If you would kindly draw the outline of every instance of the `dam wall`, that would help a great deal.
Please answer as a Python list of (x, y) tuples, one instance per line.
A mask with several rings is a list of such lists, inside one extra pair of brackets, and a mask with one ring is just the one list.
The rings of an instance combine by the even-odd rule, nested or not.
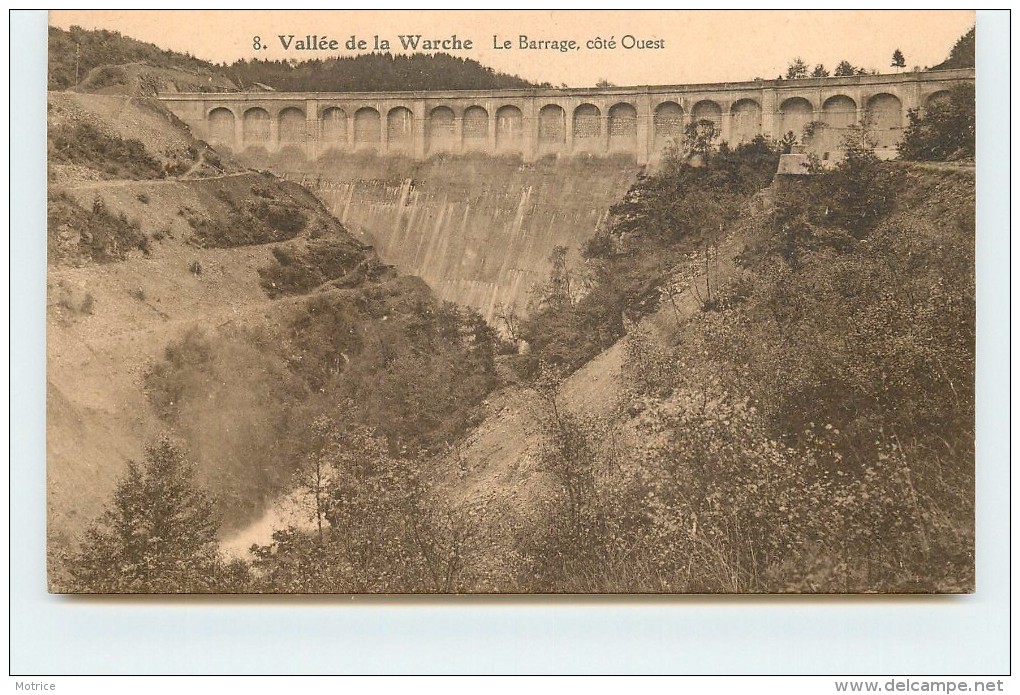
[(569, 247), (568, 260), (577, 267), (580, 247), (608, 217), (609, 207), (623, 197), (641, 169), (632, 158), (620, 157), (526, 163), (517, 158), (477, 156), (433, 158), (426, 162), (362, 154), (351, 157), (323, 158), (314, 161), (266, 156), (246, 160), (249, 165), (267, 168), (312, 190), (357, 238), (374, 246), (382, 259), (405, 273), (421, 276), (441, 298), (475, 307), (491, 322), (500, 304), (526, 310), (533, 286), (548, 279), (550, 255), (556, 246)]

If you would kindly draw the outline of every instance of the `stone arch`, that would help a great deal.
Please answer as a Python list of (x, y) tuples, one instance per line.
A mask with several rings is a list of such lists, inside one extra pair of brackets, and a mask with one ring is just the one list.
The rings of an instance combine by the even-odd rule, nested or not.
[(895, 146), (900, 139), (902, 128), (902, 107), (900, 99), (890, 93), (880, 93), (870, 97), (867, 102), (867, 108), (871, 121), (871, 128), (877, 147), (886, 148)]
[(660, 148), (671, 140), (678, 140), (683, 137), (684, 125), (684, 113), (682, 108), (678, 103), (671, 101), (665, 101), (656, 106), (653, 117), (655, 148)]
[(445, 151), (451, 149), (455, 141), (455, 115), (451, 108), (444, 106), (438, 106), (431, 110), (428, 116), (427, 125), (427, 135), (430, 151)]
[(506, 105), (496, 110), (496, 144), (497, 150), (521, 150), (523, 146), (523, 117), (520, 109), (512, 105)]
[(762, 133), (762, 110), (760, 104), (755, 99), (743, 98), (736, 101), (731, 108), (731, 138), (734, 144), (749, 142)]
[(463, 116), (463, 137), (465, 147), (475, 149), (488, 147), (488, 126), (489, 116), (487, 111), (483, 107), (475, 105), (465, 109)]
[(211, 110), (208, 115), (207, 119), (208, 123), (208, 141), (212, 144), (222, 144), (233, 145), (235, 137), (235, 118), (234, 114), (230, 109), (219, 107)]
[(414, 139), (414, 115), (407, 107), (398, 106), (390, 109), (387, 115), (387, 148), (391, 150), (395, 149), (402, 150), (411, 149)]
[(303, 142), (305, 139), (305, 122), (306, 120), (304, 111), (295, 107), (287, 107), (280, 111), (278, 116), (279, 126), (278, 134), (280, 143), (288, 143)]
[(637, 137), (637, 111), (633, 104), (622, 102), (614, 105), (609, 109), (608, 118), (609, 141), (611, 150), (623, 150), (632, 151), (636, 149)]
[(356, 146), (374, 145), (380, 143), (381, 139), (381, 117), (378, 111), (371, 107), (364, 107), (357, 110), (354, 116), (354, 137)]
[(822, 105), (820, 120), (824, 125), (822, 131), (814, 136), (817, 146), (826, 151), (831, 151), (840, 149), (848, 128), (854, 125), (857, 119), (857, 104), (852, 98), (846, 95), (834, 95), (825, 100)]
[(779, 137), (783, 137), (791, 131), (799, 143), (803, 140), (805, 127), (813, 120), (814, 112), (812, 104), (805, 98), (797, 96), (788, 98), (780, 104), (779, 113)]
[(320, 127), (321, 139), (323, 146), (327, 148), (333, 146), (342, 146), (346, 145), (348, 133), (348, 121), (346, 112), (342, 108), (336, 107), (329, 107), (322, 111), (320, 118)]
[(950, 99), (950, 90), (939, 90), (932, 93), (926, 97), (924, 103), (926, 108), (931, 106), (936, 103)]
[(265, 143), (269, 141), (270, 137), (270, 115), (266, 110), (258, 107), (253, 107), (246, 110), (243, 115), (243, 135), (245, 146)]
[(539, 114), (538, 133), (539, 145), (540, 149), (553, 150), (558, 149), (564, 145), (566, 136), (566, 115), (563, 108), (555, 104), (547, 104), (540, 109)]
[(691, 112), (692, 120), (695, 124), (704, 121), (710, 121), (713, 126), (716, 138), (721, 134), (722, 126), (722, 108), (717, 102), (710, 100), (701, 100), (695, 104)]
[(573, 136), (574, 149), (581, 150), (591, 150), (598, 149), (601, 133), (601, 113), (597, 106), (589, 103), (578, 105), (574, 110), (572, 130)]

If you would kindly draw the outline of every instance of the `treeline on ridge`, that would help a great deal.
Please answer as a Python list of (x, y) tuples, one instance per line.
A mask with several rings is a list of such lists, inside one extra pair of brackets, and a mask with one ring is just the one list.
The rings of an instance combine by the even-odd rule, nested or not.
[(454, 56), (446, 53), (414, 54), (371, 53), (299, 62), (283, 60), (238, 60), (230, 64), (217, 64), (130, 38), (116, 31), (84, 29), (73, 25), (69, 30), (49, 26), (49, 59), (48, 90), (61, 90), (76, 86), (75, 76), (80, 82), (93, 68), (131, 63), (142, 63), (155, 67), (183, 70), (226, 77), (242, 90), (260, 82), (279, 91), (365, 91), (499, 89), (525, 88), (540, 86), (519, 77), (495, 71), (474, 60)]

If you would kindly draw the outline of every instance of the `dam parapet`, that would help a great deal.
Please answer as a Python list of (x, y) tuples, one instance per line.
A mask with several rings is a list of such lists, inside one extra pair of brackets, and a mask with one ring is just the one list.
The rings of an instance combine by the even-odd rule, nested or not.
[(712, 123), (714, 139), (735, 145), (761, 135), (778, 140), (790, 132), (819, 154), (837, 149), (848, 127), (862, 122), (867, 113), (879, 150), (894, 150), (908, 122), (907, 112), (945, 98), (954, 86), (975, 82), (973, 68), (879, 75), (656, 86), (506, 90), (345, 93), (306, 92), (162, 93), (158, 98), (200, 138), (233, 152), (261, 149), (271, 153), (291, 148), (312, 160), (335, 153), (370, 151), (382, 155), (401, 155), (420, 161), (439, 154), (485, 153), (491, 155), (515, 154), (531, 162), (548, 155), (628, 154), (641, 164), (653, 161), (670, 142), (679, 139), (692, 123)]

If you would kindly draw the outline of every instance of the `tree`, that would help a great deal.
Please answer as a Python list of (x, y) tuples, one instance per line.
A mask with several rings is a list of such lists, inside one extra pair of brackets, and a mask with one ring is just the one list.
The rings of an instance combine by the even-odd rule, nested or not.
[(820, 180), (829, 206), (825, 222), (844, 228), (857, 238), (865, 236), (890, 209), (896, 183), (887, 169), (883, 167), (875, 152), (876, 144), (871, 134), (872, 120), (867, 114), (859, 124), (848, 126), (841, 145), (845, 157), (834, 169)]
[(973, 158), (975, 154), (975, 134), (976, 130), (975, 93), (973, 85), (965, 85), (951, 89), (947, 98), (934, 100), (923, 112), (916, 109), (908, 110), (909, 124), (898, 147), (899, 156), (903, 159), (922, 161), (942, 161)]
[(828, 70), (826, 70), (823, 64), (817, 64), (812, 72), (811, 77), (816, 78), (828, 77), (830, 74)]
[(75, 591), (93, 593), (181, 593), (215, 591), (225, 569), (220, 559), (216, 540), (217, 524), (214, 517), (212, 500), (193, 482), (193, 465), (186, 460), (183, 452), (166, 436), (147, 448), (143, 464), (129, 461), (127, 472), (117, 485), (112, 502), (87, 532), (81, 548), (71, 562), (72, 587)]
[(550, 276), (547, 282), (536, 288), (539, 307), (549, 306), (557, 309), (572, 306), (575, 302), (575, 289), (573, 285), (573, 276), (567, 261), (568, 248), (559, 244), (552, 251), (549, 257), (549, 262), (551, 266)]
[[(327, 416), (319, 416), (312, 424), (312, 436), (316, 444), (314, 451), (310, 454), (308, 464), (297, 471), (295, 479), (298, 489), (308, 494), (307, 502), (316, 525), (318, 542), (320, 546), (324, 541), (323, 523), (327, 509), (327, 496), (333, 482), (336, 472), (322, 450), (336, 424)], [(344, 414), (349, 414), (352, 409), (348, 407)]]
[(852, 76), (858, 73), (856, 69), (850, 62), (843, 60), (836, 67), (834, 75), (837, 77)]
[(689, 124), (685, 127), (684, 144), (688, 157), (683, 159), (684, 164), (689, 157), (696, 156), (707, 158), (712, 150), (712, 144), (717, 134), (715, 122), (708, 119), (701, 119)]
[(946, 60), (932, 68), (934, 70), (957, 69), (962, 68), (975, 68), (975, 28), (973, 27), (961, 37), (952, 48), (949, 56)]
[(801, 58), (797, 57), (789, 65), (786, 74), (786, 79), (800, 79), (808, 76), (808, 66)]
[(901, 50), (898, 48), (896, 48), (892, 56), (891, 66), (897, 68), (897, 71), (905, 67), (906, 63), (905, 58)]

